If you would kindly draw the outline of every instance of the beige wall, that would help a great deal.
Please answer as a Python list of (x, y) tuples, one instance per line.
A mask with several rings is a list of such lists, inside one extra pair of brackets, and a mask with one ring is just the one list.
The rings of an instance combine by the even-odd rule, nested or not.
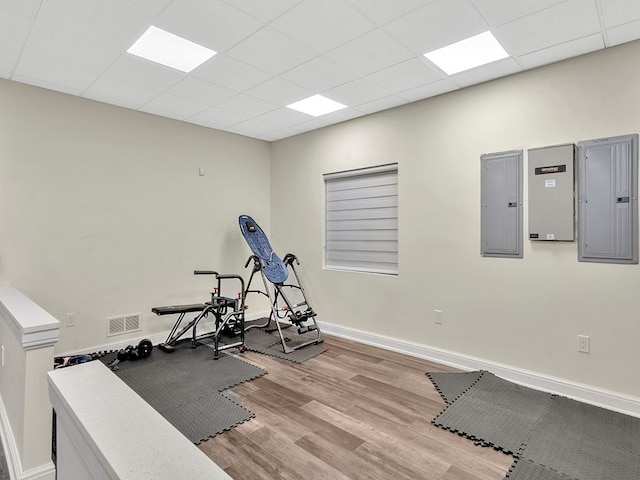
[[(577, 243), (535, 243), (525, 240), (523, 260), (480, 257), (480, 157), (482, 153), (537, 147), (640, 132), (640, 42), (635, 42), (312, 132), (272, 144), (272, 242), (283, 251), (294, 251), (303, 262), (303, 273), (318, 310), (319, 320), (451, 351), (626, 394), (640, 396), (640, 382), (635, 381), (640, 363), (640, 294), (640, 265), (577, 263)], [(399, 275), (395, 277), (323, 270), (323, 173), (390, 163), (399, 163)], [(576, 334), (591, 335), (591, 354), (576, 352)], [(434, 325), (433, 309), (443, 310), (443, 326)]]
[[(224, 273), (244, 272), (243, 265), (250, 252), (237, 227), (238, 214), (252, 214), (267, 232), (270, 226), (270, 151), (267, 143), (0, 79), (0, 281), (10, 282), (63, 323), (57, 352), (75, 351), (127, 340), (127, 336), (106, 338), (106, 318), (141, 311), (143, 331), (128, 336), (135, 338), (168, 331), (175, 318), (158, 317), (150, 313), (152, 306), (205, 301), (213, 283), (211, 277), (193, 277), (193, 269), (215, 269)], [(64, 329), (64, 316), (75, 312), (77, 326)], [(198, 176), (198, 166), (204, 167), (206, 176)]]
[[(639, 361), (640, 266), (577, 263), (576, 243), (525, 243), (523, 260), (480, 257), (479, 157), (483, 153), (556, 144), (640, 132), (639, 41), (273, 143), (257, 141), (11, 82), (0, 79), (0, 282), (9, 281), (64, 323), (56, 351), (84, 350), (128, 337), (106, 338), (106, 317), (135, 312), (143, 313), (143, 336), (166, 332), (174, 320), (151, 315), (151, 306), (202, 301), (211, 280), (192, 277), (193, 268), (213, 268), (226, 272), (240, 272), (249, 253), (237, 226), (237, 215), (247, 213), (259, 220), (278, 252), (295, 252), (302, 261), (301, 271), (321, 320), (471, 356), (640, 397), (640, 383), (634, 381)], [(400, 200), (400, 275), (393, 277), (323, 270), (323, 173), (388, 163), (399, 162)], [(592, 354), (576, 353), (576, 334), (591, 335)], [(76, 313), (77, 326), (64, 329), (65, 313)], [(443, 326), (433, 324), (433, 309), (443, 310)], [(205, 177), (198, 176), (199, 165), (206, 169)]]

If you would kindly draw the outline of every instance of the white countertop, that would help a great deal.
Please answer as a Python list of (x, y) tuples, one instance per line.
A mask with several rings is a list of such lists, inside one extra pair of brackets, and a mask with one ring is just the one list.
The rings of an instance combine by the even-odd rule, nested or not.
[(110, 478), (125, 480), (156, 479), (232, 480), (227, 474), (114, 374), (99, 360), (48, 372), (50, 396), (60, 422), (65, 413), (75, 425), (83, 438), (79, 440), (86, 444)]

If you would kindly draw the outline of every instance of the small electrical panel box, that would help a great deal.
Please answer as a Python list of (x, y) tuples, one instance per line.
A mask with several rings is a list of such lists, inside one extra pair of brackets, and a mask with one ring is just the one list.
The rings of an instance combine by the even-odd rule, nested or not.
[(575, 149), (573, 144), (560, 145), (538, 148), (528, 150), (528, 238), (533, 241), (575, 241), (575, 211), (574, 188), (575, 181), (574, 172)]
[(522, 169), (523, 151), (518, 149), (513, 151), (485, 154), (481, 156), (481, 255), (487, 257), (522, 258), (523, 254), (522, 188), (523, 180)]

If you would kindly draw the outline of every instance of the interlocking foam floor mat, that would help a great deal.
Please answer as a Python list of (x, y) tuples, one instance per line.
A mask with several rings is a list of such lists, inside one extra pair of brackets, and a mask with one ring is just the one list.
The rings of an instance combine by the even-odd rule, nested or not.
[(515, 460), (505, 477), (509, 480), (640, 480), (640, 419), (511, 383), (488, 372), (469, 372), (460, 374), (428, 373), (429, 377), (448, 405), (432, 422), (437, 425), (471, 439), (482, 446), (490, 446), (514, 455)]
[[(234, 356), (223, 354), (215, 361), (212, 349), (202, 346), (193, 350), (186, 343), (177, 345), (175, 352), (169, 354), (155, 349), (150, 357), (136, 361), (121, 362), (115, 374), (120, 378), (188, 438), (196, 444), (252, 418), (255, 415), (243, 407), (230, 396), (222, 391), (265, 374), (264, 370)], [(111, 359), (108, 355), (100, 359), (107, 364)]]

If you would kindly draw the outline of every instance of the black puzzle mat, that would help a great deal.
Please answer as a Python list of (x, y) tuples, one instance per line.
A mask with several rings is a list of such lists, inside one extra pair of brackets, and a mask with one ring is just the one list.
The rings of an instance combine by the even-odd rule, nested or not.
[[(640, 419), (559, 396), (554, 396), (550, 404), (548, 412), (539, 422), (520, 456), (574, 479), (585, 480), (613, 479), (618, 480), (640, 480)], [(509, 476), (510, 479), (522, 480), (527, 477)]]
[(441, 413), (433, 420), (434, 424), (468, 438), (483, 446), (489, 446), (510, 454), (516, 454), (527, 441), (535, 425), (547, 407), (551, 394), (541, 392), (506, 381), (488, 372), (482, 372), (481, 377), (462, 395), (457, 398)]
[(468, 374), (427, 374), (449, 406), (432, 421), (437, 425), (476, 441), (480, 445), (492, 447), (514, 455), (515, 459), (504, 479), (513, 480), (640, 480), (640, 419), (562, 397), (520, 386), (499, 378), (488, 372), (480, 372), (479, 378), (473, 384), (473, 376)]
[[(323, 342), (316, 344), (311, 344), (289, 353), (285, 353), (277, 329), (273, 330), (266, 330), (263, 328), (251, 328), (245, 332), (245, 345), (248, 350), (267, 355), (272, 356), (295, 363), (302, 363), (324, 352), (327, 348)], [(289, 346), (294, 347), (299, 344), (313, 339), (317, 337), (317, 332), (315, 331), (300, 335), (293, 333), (287, 337), (285, 328), (285, 338)], [(222, 341), (232, 342), (237, 340), (237, 337)]]
[(473, 371), (471, 372), (456, 373), (438, 372), (429, 372), (426, 374), (432, 382), (445, 403), (449, 404), (471, 387), (476, 382), (480, 379), (484, 372), (482, 371)]
[(516, 460), (505, 477), (508, 480), (575, 480), (560, 473), (524, 458)]
[[(150, 357), (136, 361), (121, 362), (115, 374), (194, 443), (198, 443), (254, 417), (252, 413), (228, 396), (224, 395), (222, 391), (267, 373), (262, 369), (250, 364), (234, 356), (222, 354), (218, 360), (214, 360), (213, 350), (204, 346), (192, 349), (186, 344), (178, 344), (174, 353), (167, 353), (154, 349)], [(112, 360), (109, 355), (101, 359), (105, 364)]]

